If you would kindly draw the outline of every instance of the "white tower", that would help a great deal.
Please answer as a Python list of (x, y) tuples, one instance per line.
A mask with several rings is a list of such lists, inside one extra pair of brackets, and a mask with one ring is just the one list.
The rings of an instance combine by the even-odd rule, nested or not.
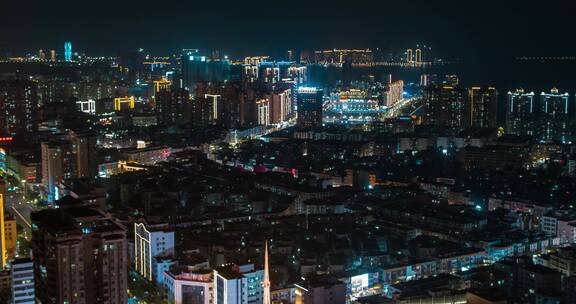
[(271, 304), (270, 286), (269, 273), (268, 251), (268, 244), (266, 239), (265, 246), (264, 267), (264, 272), (262, 284), (263, 286), (263, 304)]

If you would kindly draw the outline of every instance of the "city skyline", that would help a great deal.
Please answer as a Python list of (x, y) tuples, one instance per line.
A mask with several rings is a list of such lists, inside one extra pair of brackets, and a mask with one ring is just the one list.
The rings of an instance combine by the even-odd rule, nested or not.
[[(21, 3), (10, 1), (3, 3), (0, 26), (11, 29), (0, 34), (0, 48), (8, 48), (16, 50), (59, 49), (63, 41), (74, 41), (76, 49), (99, 55), (110, 55), (143, 48), (155, 53), (167, 53), (186, 48), (222, 49), (240, 56), (253, 52), (266, 53), (280, 52), (289, 49), (372, 48), (380, 47), (402, 48), (415, 43), (434, 45), (443, 57), (471, 56), (568, 56), (576, 50), (576, 44), (567, 38), (570, 27), (568, 12), (572, 5), (561, 1), (548, 2), (549, 10), (541, 10), (530, 4), (486, 2), (481, 6), (467, 6), (454, 1), (433, 2), (429, 1), (417, 1), (410, 4), (362, 1), (356, 3), (319, 1), (314, 3), (299, 1), (285, 4), (273, 2), (254, 1), (240, 5), (233, 2), (207, 3), (178, 3), (155, 12), (147, 2), (126, 1), (122, 2), (103, 1), (98, 4), (84, 7), (77, 2), (67, 0), (54, 3), (42, 2), (25, 8)], [(21, 11), (25, 9), (27, 14), (6, 14), (12, 11)], [(554, 47), (553, 41), (562, 42), (562, 49)]]
[(60, 0), (35, 3), (0, 2), (0, 304), (386, 304), (390, 303), (501, 304), (576, 304), (576, 43), (572, 38), (574, 4), (552, 0), (540, 5), (489, 0), (483, 2), (443, 1), (266, 1), (262, 0), (209, 2), (83, 1)]

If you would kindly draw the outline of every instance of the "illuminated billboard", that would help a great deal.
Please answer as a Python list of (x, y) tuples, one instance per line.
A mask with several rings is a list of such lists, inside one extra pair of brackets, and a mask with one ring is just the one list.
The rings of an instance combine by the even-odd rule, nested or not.
[(359, 275), (351, 277), (351, 289), (353, 293), (359, 292), (360, 291), (369, 287), (369, 274), (367, 273), (365, 274)]

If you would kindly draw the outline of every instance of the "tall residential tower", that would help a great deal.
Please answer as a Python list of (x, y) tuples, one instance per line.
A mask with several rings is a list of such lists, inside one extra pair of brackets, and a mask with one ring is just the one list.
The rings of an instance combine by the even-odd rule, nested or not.
[(322, 89), (311, 87), (300, 87), (297, 91), (297, 127), (304, 129), (308, 129), (317, 128), (322, 126), (323, 93)]
[(32, 241), (31, 246), (34, 259), (34, 275), (36, 294), (38, 301), (45, 304), (78, 303), (90, 304), (103, 303), (127, 303), (127, 294), (128, 260), (126, 234), (125, 228), (101, 210), (84, 206), (82, 202), (67, 195), (58, 202), (59, 209), (47, 209), (31, 214), (32, 226)]
[(516, 91), (508, 93), (506, 108), (506, 133), (524, 136), (528, 135), (530, 136), (535, 135), (536, 132), (535, 128), (536, 122), (536, 112), (534, 96), (534, 92), (526, 92), (522, 89), (517, 89)]

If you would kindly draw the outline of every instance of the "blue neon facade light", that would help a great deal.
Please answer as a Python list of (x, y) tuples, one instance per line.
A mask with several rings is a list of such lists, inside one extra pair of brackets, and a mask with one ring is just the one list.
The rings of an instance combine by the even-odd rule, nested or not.
[(72, 43), (68, 41), (64, 43), (64, 53), (65, 61), (69, 61), (68, 62), (72, 61)]

